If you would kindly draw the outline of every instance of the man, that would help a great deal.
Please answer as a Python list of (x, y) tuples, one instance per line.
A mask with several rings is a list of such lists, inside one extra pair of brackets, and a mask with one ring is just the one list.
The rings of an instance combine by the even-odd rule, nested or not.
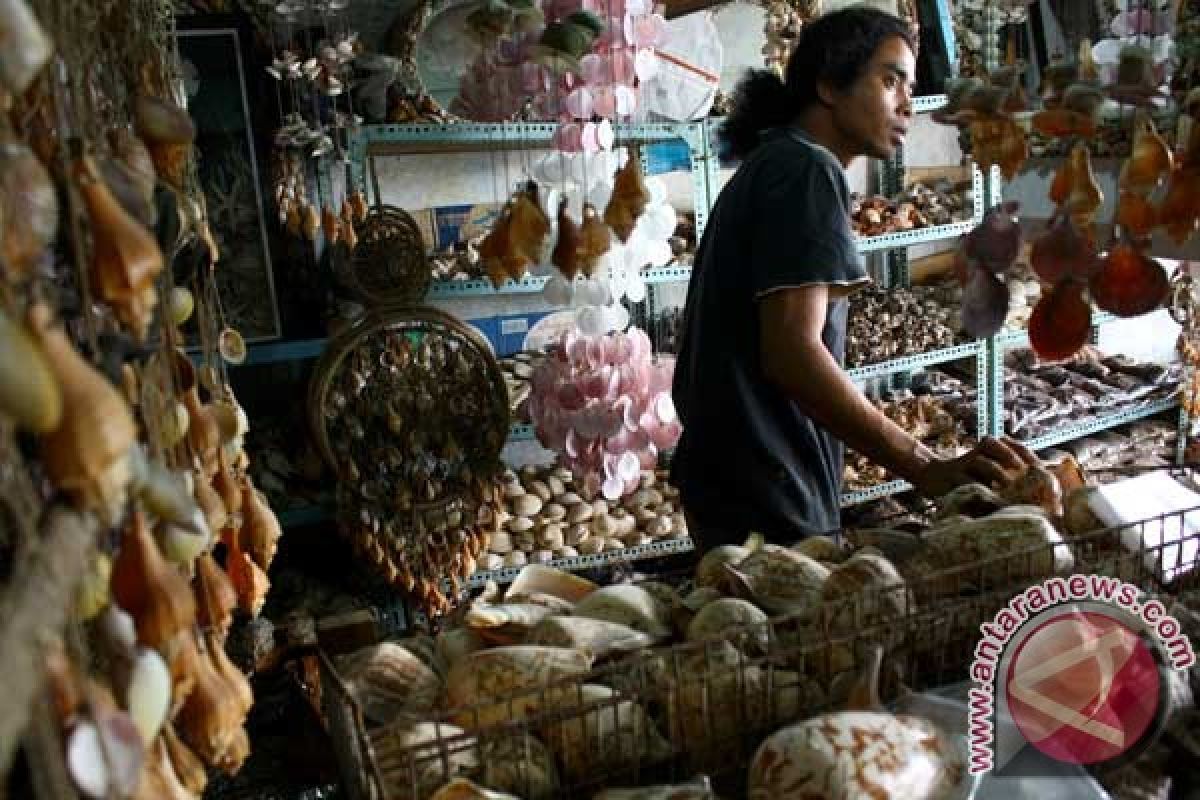
[(744, 161), (718, 198), (701, 241), (691, 279), (672, 394), (684, 427), (671, 471), (701, 549), (742, 541), (751, 530), (781, 544), (838, 528), (844, 443), (911, 482), (925, 495), (936, 495), (967, 481), (1002, 482), (1032, 454), (1018, 445), (989, 439), (960, 459), (940, 459), (875, 409), (842, 369), (848, 294), (868, 280), (850, 225), (846, 168), (859, 156), (889, 159), (901, 145), (911, 121), (916, 48), (908, 24), (884, 12), (858, 7), (826, 14), (803, 28), (783, 79), (767, 71), (754, 71), (741, 83), (722, 133), (731, 151)]

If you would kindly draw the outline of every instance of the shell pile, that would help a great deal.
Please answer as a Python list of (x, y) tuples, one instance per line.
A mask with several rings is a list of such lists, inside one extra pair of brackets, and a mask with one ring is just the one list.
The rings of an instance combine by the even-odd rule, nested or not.
[(1030, 439), (1050, 433), (1056, 429), (1097, 416), (1138, 408), (1178, 394), (1181, 366), (1139, 362), (1124, 355), (1107, 356), (1088, 346), (1069, 361), (1049, 364), (1038, 362), (1030, 350), (1010, 350), (1005, 355), (1004, 414), (1005, 432), (1019, 439)]
[[(851, 722), (843, 710), (876, 705), (882, 651), (921, 632), (903, 633), (907, 616), (957, 594), (1071, 572), (1077, 561), (1046, 509), (1025, 505), (1039, 499), (1063, 509), (1060, 483), (1049, 470), (1035, 465), (1013, 493), (1002, 497), (981, 486), (966, 487), (944, 498), (942, 516), (920, 532), (878, 528), (849, 531), (845, 544), (814, 536), (790, 548), (751, 542), (710, 550), (696, 567), (689, 593), (655, 581), (598, 586), (578, 576), (540, 565), (526, 565), (504, 593), (492, 582), (461, 616), (460, 626), (349, 657), (344, 675), (373, 726), (371, 736), (388, 796), (426, 798), (451, 779), (469, 779), (487, 790), (538, 798), (578, 792), (583, 783), (616, 781), (676, 755), (708, 766), (732, 737), (763, 736), (809, 718), (826, 727)], [(860, 653), (847, 644), (819, 645), (819, 630), (838, 635), (867, 631), (888, 641)], [(500, 769), (489, 756), (498, 747), (520, 751), (520, 769)], [(954, 582), (943, 581), (940, 571), (978, 562), (987, 565)], [(976, 640), (979, 620), (954, 618), (955, 634)], [(884, 776), (880, 797), (906, 797), (904, 785)], [(929, 753), (924, 728), (917, 724), (918, 751)], [(904, 724), (902, 719), (881, 714), (880, 725)], [(390, 658), (388, 666), (371, 665), (371, 656)]]
[(503, 477), (504, 510), (500, 516), (501, 528), (490, 537), (486, 554), (479, 559), (479, 567), (488, 570), (522, 566), (528, 563), (544, 564), (559, 559), (617, 551), (663, 539), (687, 537), (688, 532), (676, 489), (667, 483), (665, 473), (646, 471), (642, 473), (639, 489), (614, 502), (598, 499), (589, 502), (580, 497), (581, 490), (571, 472), (563, 467), (527, 467), (515, 472), (509, 469)]
[(1173, 421), (1152, 419), (1136, 422), (1122, 427), (1072, 441), (1054, 449), (1042, 451), (1041, 456), (1052, 463), (1071, 455), (1096, 482), (1105, 483), (1109, 477), (1127, 476), (1126, 468), (1144, 468), (1165, 467), (1173, 463), (1178, 433), (1177, 426)]
[(928, 185), (918, 182), (890, 199), (878, 195), (864, 198), (857, 193), (852, 194), (852, 228), (858, 236), (869, 237), (932, 226), (945, 225), (970, 218), (972, 203), (970, 185), (959, 186), (944, 178)]
[(478, 250), (478, 244), (484, 238), (482, 234), (472, 239), (446, 248), (434, 254), (430, 260), (432, 278), (436, 281), (466, 281), (485, 277), (483, 266)]
[(545, 358), (545, 353), (538, 351), (522, 351), (499, 359), (509, 397), (509, 404), (515, 418), (521, 420), (529, 420), (525, 403), (531, 391), (531, 379), (535, 369)]
[[(895, 393), (893, 399), (872, 401), (886, 416), (915, 437), (940, 456), (953, 457), (962, 454), (974, 444), (971, 432), (975, 427), (975, 391), (953, 378), (944, 375), (936, 394), (913, 394), (907, 390)], [(860, 491), (891, 479), (887, 471), (856, 452), (851, 451), (846, 454), (842, 491)]]
[(848, 367), (857, 367), (952, 346), (967, 339), (958, 333), (959, 325), (954, 307), (947, 303), (947, 290), (935, 287), (885, 288), (869, 286), (851, 296), (847, 334), (845, 362)]

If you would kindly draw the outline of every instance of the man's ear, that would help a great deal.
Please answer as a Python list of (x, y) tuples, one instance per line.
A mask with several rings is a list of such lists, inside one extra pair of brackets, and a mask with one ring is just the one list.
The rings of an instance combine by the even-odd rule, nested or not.
[(817, 81), (815, 86), (818, 103), (826, 107), (833, 107), (839, 98), (839, 92), (827, 81)]

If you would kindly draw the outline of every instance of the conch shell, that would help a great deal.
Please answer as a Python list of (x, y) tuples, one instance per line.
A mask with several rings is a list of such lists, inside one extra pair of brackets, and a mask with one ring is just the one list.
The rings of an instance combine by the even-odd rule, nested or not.
[(725, 569), (740, 594), (770, 613), (779, 614), (812, 610), (818, 605), (823, 585), (829, 574), (829, 569), (813, 559), (787, 548), (771, 545), (765, 545), (741, 562), (736, 568), (726, 565)]
[(570, 216), (567, 210), (568, 204), (567, 198), (563, 197), (560, 202), (557, 218), (558, 233), (555, 245), (551, 255), (551, 262), (557, 266), (567, 280), (572, 280), (580, 270), (581, 264), (580, 252), (583, 244), (583, 239), (578, 225)]
[(383, 781), (384, 796), (398, 800), (425, 800), (442, 785), (460, 775), (471, 774), (480, 767), (477, 742), (466, 738), (466, 731), (453, 725), (439, 722), (415, 722), (404, 721), (371, 734), (372, 745)]
[(1079, 142), (1073, 147), (1069, 157), (1071, 164), (1071, 184), (1069, 192), (1064, 203), (1065, 210), (1071, 214), (1077, 226), (1083, 231), (1088, 229), (1096, 212), (1103, 203), (1103, 194), (1092, 168), (1089, 151), (1085, 142)]
[(1138, 122), (1132, 145), (1131, 154), (1122, 167), (1118, 182), (1121, 189), (1135, 190), (1141, 192), (1148, 192), (1156, 186), (1164, 174), (1169, 173), (1173, 166), (1173, 155), (1169, 146), (1157, 131), (1152, 120), (1147, 116), (1143, 115)]
[(438, 704), (443, 688), (438, 675), (415, 655), (398, 643), (384, 642), (338, 658), (338, 670), (350, 693), (369, 720), (382, 724), (394, 723), (401, 715), (419, 715), (429, 713)]
[(551, 615), (543, 619), (529, 633), (525, 640), (526, 644), (569, 648), (586, 652), (598, 661), (614, 655), (637, 652), (656, 643), (657, 638), (619, 623), (583, 617)]
[(559, 598), (572, 606), (599, 588), (595, 583), (575, 574), (543, 565), (531, 564), (522, 568), (509, 587), (506, 595), (507, 599), (530, 598), (540, 594)]
[(41, 440), (41, 450), (46, 471), (52, 481), (71, 497), (77, 506), (95, 511), (107, 525), (113, 525), (119, 519), (131, 478), (130, 451), (136, 441), (136, 429), (127, 405), (118, 390), (77, 353), (61, 328), (51, 327), (49, 309), (39, 305), (30, 310), (30, 326), (40, 341), (47, 362), (57, 381), (63, 400), (62, 422)]
[(245, 550), (262, 570), (268, 570), (277, 550), (277, 543), (282, 534), (282, 530), (275, 514), (271, 509), (263, 495), (253, 486), (248, 477), (243, 480), (242, 493), (242, 515), (241, 542)]
[[(564, 648), (535, 646), (508, 646), (474, 652), (462, 658), (451, 667), (446, 682), (446, 703), (452, 708), (459, 709), (454, 718), (455, 723), (470, 728), (493, 725), (501, 721), (519, 718), (537, 710), (544, 699), (538, 693), (527, 691), (561, 679), (582, 676), (592, 667), (593, 659), (588, 653)], [(511, 702), (500, 699), (515, 695)]]
[[(956, 796), (966, 773), (966, 764), (948, 737), (927, 720), (910, 716), (898, 716), (881, 712), (851, 711), (820, 715), (776, 732), (760, 746), (751, 764), (748, 779), (748, 800), (806, 800), (813, 797), (845, 798), (870, 797), (880, 800), (931, 800)], [(855, 769), (843, 769), (843, 759), (855, 765)]]
[(585, 203), (583, 207), (583, 221), (580, 227), (579, 260), (579, 268), (589, 277), (593, 276), (601, 258), (611, 247), (611, 230), (600, 218), (599, 214), (591, 203)]
[(192, 142), (195, 137), (195, 128), (187, 112), (170, 102), (142, 93), (136, 99), (134, 105), (134, 117), (135, 129), (149, 149), (158, 175), (165, 183), (178, 190), (183, 188), (184, 173)]
[(63, 413), (63, 397), (56, 379), (42, 350), (24, 327), (13, 320), (0, 307), (0, 413), (16, 422), (19, 427), (36, 434), (45, 434), (55, 429), (60, 423)]
[(111, 581), (113, 596), (119, 606), (134, 618), (139, 642), (154, 648), (161, 647), (194, 624), (196, 616), (195, 600), (186, 580), (180, 572), (164, 560), (148, 531), (142, 513), (134, 513), (123, 537), (120, 550), (114, 563)]
[(140, 340), (144, 339), (157, 301), (155, 279), (163, 268), (163, 256), (153, 235), (122, 208), (102, 181), (94, 162), (85, 156), (76, 166), (76, 177), (87, 208), (93, 234), (93, 250), (91, 264), (92, 285), (100, 298), (112, 307), (118, 319)]
[(0, 82), (11, 95), (18, 96), (23, 94), (36, 76), (51, 58), (53, 51), (53, 44), (25, 0), (1, 0), (0, 5), (0, 42), (4, 43), (0, 50)]
[(500, 737), (485, 743), (483, 751), (484, 768), (482, 779), (485, 784), (496, 789), (512, 793), (526, 800), (548, 800), (557, 793), (559, 786), (559, 776), (553, 757), (544, 744), (531, 734), (518, 734)]
[[(0, 222), (0, 254), (5, 273), (11, 281), (28, 277), (57, 233), (59, 217), (58, 196), (49, 174), (33, 151), (4, 131), (0, 136)], [(8, 44), (0, 50), (20, 49), (20, 44)], [(0, 64), (5, 56), (0, 55)]]
[(657, 639), (667, 639), (671, 634), (668, 610), (663, 608), (650, 592), (638, 586), (630, 584), (620, 584), (601, 588), (591, 593), (576, 605), (574, 615), (613, 622), (625, 625)]
[(429, 800), (522, 800), (513, 795), (484, 788), (466, 778), (458, 777), (438, 789)]
[(748, 601), (738, 598), (721, 598), (703, 606), (691, 620), (687, 629), (687, 640), (692, 641), (701, 641), (722, 636), (728, 637), (737, 646), (745, 651), (766, 654), (769, 647), (770, 633), (767, 614)]

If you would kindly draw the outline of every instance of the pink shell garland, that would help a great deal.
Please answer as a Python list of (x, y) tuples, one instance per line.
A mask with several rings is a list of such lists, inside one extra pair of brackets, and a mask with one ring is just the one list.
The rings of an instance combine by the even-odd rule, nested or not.
[(558, 453), (563, 464), (581, 477), (585, 491), (614, 500), (637, 489), (641, 469), (654, 469), (658, 453), (675, 446), (682, 431), (670, 394), (674, 363), (672, 358), (654, 358), (648, 336), (638, 328), (591, 338), (574, 331), (566, 333), (558, 345), (534, 372), (528, 408), (540, 444)]

